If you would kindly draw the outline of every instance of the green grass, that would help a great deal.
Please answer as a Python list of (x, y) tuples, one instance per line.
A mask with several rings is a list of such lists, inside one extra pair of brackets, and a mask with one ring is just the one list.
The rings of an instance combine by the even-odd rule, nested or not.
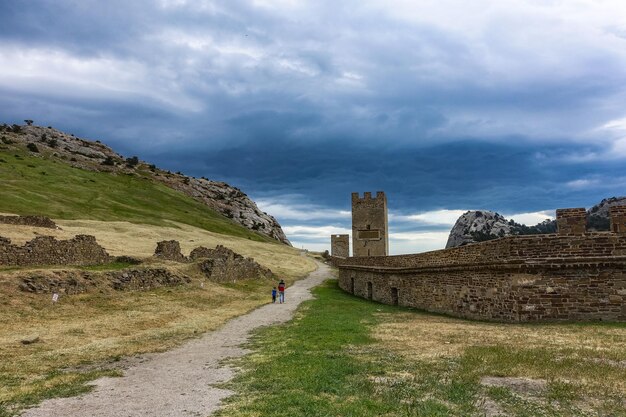
[(125, 221), (163, 226), (171, 226), (171, 221), (184, 223), (217, 233), (247, 238), (258, 241), (276, 242), (272, 239), (254, 232), (231, 221), (215, 211), (179, 192), (145, 178), (136, 175), (116, 174), (83, 170), (55, 160), (34, 156), (24, 151), (15, 151), (0, 151), (0, 157), (4, 162), (0, 163), (0, 211), (24, 215), (43, 215), (60, 219), (81, 219), (111, 221)]
[[(318, 298), (303, 305), (292, 322), (286, 325), (262, 329), (252, 343), (257, 352), (246, 357), (241, 364), (246, 370), (230, 385), (239, 392), (218, 415), (223, 416), (255, 416), (264, 415), (277, 417), (316, 416), (380, 416), (401, 411), (407, 407), (395, 401), (389, 401), (372, 395), (373, 387), (369, 377), (384, 374), (384, 369), (379, 369), (376, 362), (359, 357), (354, 353), (375, 342), (369, 335), (369, 327), (377, 322), (374, 313), (379, 309), (391, 309), (342, 294), (333, 280), (314, 290)], [(440, 407), (434, 404), (426, 407)]]
[[(626, 416), (626, 405), (623, 393), (615, 382), (626, 381), (626, 371), (623, 367), (594, 362), (586, 359), (577, 346), (534, 346), (499, 344), (482, 346), (468, 340), (459, 354), (428, 358), (419, 356), (419, 352), (397, 350), (385, 341), (371, 337), (377, 329), (404, 321), (437, 320), (437, 316), (365, 301), (342, 292), (332, 280), (314, 290), (317, 298), (304, 304), (298, 311), (294, 320), (286, 324), (260, 330), (251, 343), (253, 353), (235, 362), (244, 370), (227, 386), (237, 394), (229, 399), (219, 416), (308, 416), (480, 416), (486, 414), (485, 403), (489, 401), (507, 416)], [(564, 329), (584, 332), (587, 336), (604, 342), (603, 352), (618, 350), (623, 336), (613, 335), (625, 328), (623, 324), (567, 324)], [(507, 386), (493, 387), (481, 384), (481, 379), (486, 376), (524, 378), (546, 381), (544, 387), (536, 391), (521, 392)], [(510, 324), (510, 331), (541, 331), (548, 341), (555, 333), (553, 324), (532, 326)], [(479, 323), (446, 318), (450, 326), (474, 325), (492, 327), (492, 323)], [(623, 360), (623, 353), (616, 353), (615, 360)], [(589, 355), (599, 354), (592, 350)]]

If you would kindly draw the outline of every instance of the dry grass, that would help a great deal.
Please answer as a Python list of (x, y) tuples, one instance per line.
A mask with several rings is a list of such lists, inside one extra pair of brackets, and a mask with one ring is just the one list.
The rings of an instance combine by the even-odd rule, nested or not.
[[(450, 381), (463, 381), (467, 391), (499, 406), (509, 415), (621, 415), (626, 409), (626, 324), (501, 324), (469, 321), (434, 315), (409, 312), (389, 313), (378, 313), (379, 323), (373, 333), (380, 347), (400, 356), (410, 365), (407, 369), (414, 381), (424, 380), (424, 373), (438, 375), (442, 382), (433, 379), (430, 386), (423, 387), (425, 392), (436, 392)], [(512, 387), (490, 387), (480, 382), (496, 376), (504, 380), (547, 382), (547, 391), (530, 396), (521, 395)]]
[(219, 234), (181, 223), (172, 223), (172, 227), (165, 227), (125, 222), (111, 222), (87, 220), (55, 220), (62, 230), (47, 229), (35, 227), (0, 224), (0, 235), (11, 239), (13, 243), (21, 245), (39, 235), (49, 235), (61, 239), (68, 239), (78, 234), (90, 234), (96, 236), (98, 242), (113, 256), (125, 255), (146, 258), (152, 256), (157, 241), (174, 239), (180, 242), (182, 251), (186, 256), (194, 247), (203, 246), (212, 248), (219, 244), (223, 245), (243, 255), (252, 257), (278, 275), (290, 278), (304, 275), (316, 269), (313, 261), (300, 255), (300, 251), (282, 244), (264, 243), (243, 238)]
[[(58, 304), (53, 305), (49, 294), (36, 295), (18, 291), (17, 277), (23, 268), (0, 271), (0, 357), (0, 416), (13, 413), (21, 407), (51, 396), (75, 394), (84, 390), (84, 382), (111, 371), (98, 371), (110, 368), (110, 364), (124, 357), (169, 349), (187, 339), (217, 328), (230, 318), (240, 315), (268, 301), (272, 281), (260, 280), (221, 285), (208, 282), (191, 266), (148, 259), (147, 264), (163, 266), (184, 272), (192, 277), (192, 284), (174, 288), (165, 288), (144, 292), (119, 292), (109, 291), (62, 297)], [(22, 244), (39, 234), (48, 234), (64, 240), (78, 234), (93, 234), (111, 255), (127, 255), (144, 258), (151, 256), (158, 240), (179, 239), (185, 255), (196, 246), (212, 247), (222, 244), (241, 254), (254, 257), (257, 261), (289, 281), (304, 276), (315, 269), (314, 261), (301, 255), (299, 250), (282, 245), (256, 242), (246, 239), (216, 234), (183, 224), (162, 227), (119, 222), (81, 221), (57, 221), (63, 230), (52, 230), (22, 226), (0, 225), (0, 236), (10, 237), (15, 244)], [(29, 345), (22, 345), (19, 340), (35, 335), (40, 336), (40, 342)]]

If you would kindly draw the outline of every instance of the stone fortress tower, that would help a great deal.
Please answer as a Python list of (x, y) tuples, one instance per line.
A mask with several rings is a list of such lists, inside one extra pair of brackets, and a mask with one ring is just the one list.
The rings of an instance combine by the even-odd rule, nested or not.
[(380, 256), (388, 256), (388, 225), (387, 200), (384, 192), (378, 191), (375, 198), (372, 197), (370, 192), (365, 192), (363, 198), (359, 198), (359, 193), (352, 193), (352, 225), (353, 257)]
[(338, 235), (331, 235), (331, 256), (345, 258), (349, 257), (349, 234), (340, 234)]

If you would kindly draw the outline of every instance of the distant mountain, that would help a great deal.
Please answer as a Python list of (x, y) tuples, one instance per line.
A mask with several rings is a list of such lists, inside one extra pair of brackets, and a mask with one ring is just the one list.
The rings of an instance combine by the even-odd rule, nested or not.
[[(508, 220), (498, 213), (484, 210), (467, 211), (457, 220), (450, 233), (446, 246), (448, 248), (514, 235), (525, 235), (555, 233), (557, 229), (556, 220), (547, 220), (533, 226), (528, 226), (517, 223), (512, 220)], [(603, 200), (588, 210), (587, 227), (589, 231), (608, 231), (610, 223), (609, 214), (609, 207), (616, 205), (626, 205), (626, 197), (612, 197)]]
[(12, 148), (27, 151), (32, 155), (69, 165), (73, 167), (91, 171), (106, 172), (116, 175), (127, 175), (161, 184), (178, 191), (210, 208), (233, 222), (253, 231), (290, 245), (290, 243), (276, 219), (272, 216), (259, 210), (255, 202), (239, 189), (223, 182), (212, 181), (206, 178), (197, 178), (184, 175), (179, 172), (173, 173), (140, 160), (136, 157), (125, 158), (100, 142), (82, 139), (49, 127), (34, 126), (30, 120), (28, 125), (0, 125), (0, 148), (9, 153)]

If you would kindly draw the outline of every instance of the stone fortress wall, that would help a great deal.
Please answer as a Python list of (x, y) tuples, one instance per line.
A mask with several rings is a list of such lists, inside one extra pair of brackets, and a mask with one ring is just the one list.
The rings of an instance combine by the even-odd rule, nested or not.
[(336, 257), (345, 258), (349, 257), (349, 235), (345, 234), (338, 235), (331, 235), (331, 256)]
[(339, 269), (339, 284), (342, 289), (361, 297), (388, 304), (394, 304), (467, 318), (508, 322), (571, 320), (599, 320), (626, 321), (626, 207), (613, 207), (611, 211), (611, 232), (586, 233), (584, 209), (565, 209), (556, 211), (559, 234), (514, 236), (453, 248), (412, 255), (357, 257), (333, 260)]

